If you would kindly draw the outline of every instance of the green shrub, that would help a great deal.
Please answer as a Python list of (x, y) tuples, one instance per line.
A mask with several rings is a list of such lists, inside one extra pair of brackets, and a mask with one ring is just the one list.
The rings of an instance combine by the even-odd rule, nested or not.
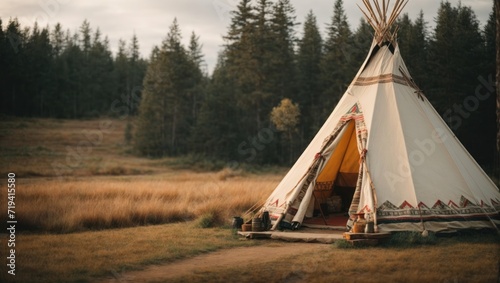
[(210, 228), (215, 226), (216, 224), (216, 219), (212, 213), (208, 213), (201, 216), (196, 220), (195, 225), (196, 227), (201, 228)]

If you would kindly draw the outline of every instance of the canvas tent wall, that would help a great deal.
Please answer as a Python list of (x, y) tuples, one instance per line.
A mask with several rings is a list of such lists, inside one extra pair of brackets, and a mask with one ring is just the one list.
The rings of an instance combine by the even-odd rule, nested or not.
[[(417, 230), (439, 231), (449, 229), (480, 228), (500, 228), (500, 191), (462, 145), (412, 80), (400, 54), (394, 35), (390, 30), (389, 20), (394, 21), (395, 11), (390, 17), (380, 16), (378, 25), (370, 21), (376, 27), (375, 37), (366, 60), (347, 90), (323, 126), (287, 174), (266, 201), (261, 211), (269, 211), (274, 228), (299, 228), (305, 217), (311, 217), (316, 200), (314, 190), (334, 187), (339, 175), (356, 175), (349, 215), (361, 212), (373, 213), (378, 231)], [(388, 12), (384, 1), (382, 11)], [(401, 1), (396, 1), (401, 9)]]

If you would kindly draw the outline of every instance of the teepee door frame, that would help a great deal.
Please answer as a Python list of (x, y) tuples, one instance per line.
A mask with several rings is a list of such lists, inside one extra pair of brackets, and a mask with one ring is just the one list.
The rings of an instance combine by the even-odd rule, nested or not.
[[(360, 155), (360, 163), (357, 183), (349, 213), (351, 216), (351, 209), (358, 209), (359, 199), (363, 183), (367, 179), (370, 183), (372, 187), (372, 200), (374, 204), (374, 210), (376, 206), (376, 200), (374, 188), (370, 177), (363, 178), (366, 166), (367, 140), (368, 132), (364, 120), (363, 114), (358, 103), (355, 103), (345, 115), (340, 118), (336, 126), (329, 136), (326, 137), (319, 151), (315, 156), (313, 161), (308, 170), (301, 179), (298, 184), (300, 188), (295, 191), (295, 195), (292, 199), (292, 203), (289, 205), (284, 214), (284, 219), (291, 219), (293, 229), (298, 228), (302, 222), (305, 214), (310, 203), (313, 192), (316, 185), (316, 181), (320, 173), (324, 168), (328, 160), (337, 146), (339, 140), (343, 135), (348, 124), (353, 120), (355, 124), (356, 141), (358, 148), (358, 152)], [(286, 216), (291, 211), (297, 212), (292, 215)], [(303, 196), (299, 200), (298, 195)], [(357, 202), (354, 201), (357, 194)]]

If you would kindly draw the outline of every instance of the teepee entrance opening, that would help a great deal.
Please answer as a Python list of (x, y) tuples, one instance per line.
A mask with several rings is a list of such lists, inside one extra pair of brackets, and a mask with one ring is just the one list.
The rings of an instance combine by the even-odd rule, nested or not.
[(359, 175), (359, 169), (360, 157), (357, 143), (355, 121), (352, 120), (345, 124), (345, 129), (343, 135), (338, 137), (339, 141), (336, 147), (317, 178), (314, 193), (315, 203), (313, 217), (310, 221), (306, 221), (306, 223), (317, 224), (321, 224), (331, 226), (345, 226), (348, 219), (348, 211), (352, 201)]

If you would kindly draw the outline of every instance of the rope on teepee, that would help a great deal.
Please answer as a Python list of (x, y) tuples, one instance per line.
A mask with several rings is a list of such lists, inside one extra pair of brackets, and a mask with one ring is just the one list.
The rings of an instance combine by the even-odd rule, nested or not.
[(264, 206), (265, 205), (265, 201), (258, 201), (251, 207), (246, 211), (243, 213), (242, 218), (245, 219), (250, 219), (254, 216), (256, 215), (257, 211), (259, 208)]
[(422, 90), (418, 87), (414, 81), (406, 72), (402, 67), (399, 67), (399, 71), (400, 71), (404, 79), (408, 85), (414, 89), (415, 89), (415, 94), (417, 94), (418, 98), (422, 100), (422, 101), (426, 101), (423, 99), (426, 98)]

